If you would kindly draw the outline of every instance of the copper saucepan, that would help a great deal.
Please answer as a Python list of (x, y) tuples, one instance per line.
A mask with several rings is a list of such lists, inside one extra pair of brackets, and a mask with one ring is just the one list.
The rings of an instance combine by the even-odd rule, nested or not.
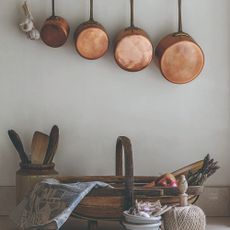
[(161, 40), (157, 46), (155, 50), (155, 54), (157, 63), (164, 77), (172, 83), (181, 84), (190, 82), (198, 76), (202, 70), (204, 65), (204, 55), (202, 50), (200, 47), (193, 39), (189, 34), (183, 32), (182, 27), (181, 2), (181, 0), (178, 0), (179, 16), (178, 14), (179, 22), (179, 26), (178, 32), (168, 35)]
[(59, 16), (55, 16), (55, 9), (54, 0), (52, 0), (52, 16), (47, 19), (46, 20), (41, 30), (41, 38), (45, 44), (46, 44), (51, 47), (56, 48), (62, 46), (67, 40), (70, 30), (70, 28), (66, 20), (63, 18)]
[(105, 29), (102, 25), (95, 21), (94, 22), (93, 13), (93, 0), (90, 0), (90, 19), (86, 22), (82, 23), (76, 30), (74, 36), (74, 40), (76, 51), (84, 58), (92, 60), (97, 59), (103, 56), (107, 51), (109, 47), (109, 37)]
[(114, 56), (117, 63), (122, 69), (133, 72), (139, 71), (143, 69), (149, 65), (152, 59), (153, 55), (153, 47), (151, 42), (146, 32), (141, 29), (134, 26), (134, 1), (130, 0), (131, 18), (131, 26), (121, 31), (118, 35), (115, 43)]

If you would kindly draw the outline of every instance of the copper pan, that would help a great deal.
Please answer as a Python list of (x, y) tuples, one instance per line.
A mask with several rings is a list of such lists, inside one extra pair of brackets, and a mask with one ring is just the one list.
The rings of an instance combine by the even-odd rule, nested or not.
[(114, 56), (117, 63), (123, 70), (134, 72), (139, 71), (143, 69), (149, 65), (152, 59), (153, 55), (153, 47), (151, 42), (146, 32), (143, 30), (134, 26), (134, 1), (130, 0), (131, 18), (131, 26), (121, 31), (118, 35), (115, 42)]
[(103, 56), (107, 51), (109, 47), (109, 37), (105, 29), (102, 25), (95, 21), (94, 22), (93, 13), (93, 0), (90, 0), (90, 19), (86, 22), (82, 23), (76, 30), (74, 36), (74, 40), (76, 51), (84, 58), (92, 60), (97, 59)]
[(157, 63), (164, 77), (172, 83), (181, 84), (190, 82), (198, 76), (202, 70), (204, 65), (204, 54), (201, 48), (193, 39), (189, 34), (183, 32), (182, 27), (181, 4), (181, 0), (178, 0), (179, 16), (178, 14), (179, 22), (179, 26), (178, 32), (168, 35), (161, 40), (157, 46), (155, 50), (155, 54)]
[(41, 30), (41, 38), (45, 44), (46, 44), (51, 47), (56, 48), (62, 46), (67, 40), (70, 30), (69, 26), (66, 20), (63, 18), (59, 16), (55, 16), (55, 11), (54, 0), (52, 0), (52, 16), (47, 19), (46, 20)]

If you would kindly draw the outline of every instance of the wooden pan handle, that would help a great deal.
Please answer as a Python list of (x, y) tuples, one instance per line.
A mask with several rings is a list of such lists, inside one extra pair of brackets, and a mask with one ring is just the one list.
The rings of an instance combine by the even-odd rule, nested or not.
[(129, 139), (130, 138), (128, 138), (124, 136), (120, 136), (117, 138), (116, 149), (116, 176), (123, 176), (123, 154), (124, 152), (125, 164), (125, 203), (124, 205), (125, 211), (134, 205), (134, 192), (133, 188), (134, 186), (133, 167), (133, 156), (131, 143)]

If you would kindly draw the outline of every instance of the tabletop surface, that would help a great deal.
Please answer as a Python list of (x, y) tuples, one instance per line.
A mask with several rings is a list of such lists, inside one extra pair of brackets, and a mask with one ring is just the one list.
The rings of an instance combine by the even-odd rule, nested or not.
[[(207, 226), (207, 230), (225, 230), (230, 229), (230, 217), (208, 217), (207, 220), (208, 225)], [(77, 220), (72, 218), (70, 218), (67, 222), (61, 229), (62, 230), (87, 230), (87, 222), (81, 220)], [(120, 223), (112, 222), (99, 222), (99, 230), (109, 230), (107, 229), (114, 230), (120, 230), (124, 229), (118, 224)], [(7, 216), (0, 216), (0, 229), (9, 230), (16, 230), (17, 228), (12, 224)]]

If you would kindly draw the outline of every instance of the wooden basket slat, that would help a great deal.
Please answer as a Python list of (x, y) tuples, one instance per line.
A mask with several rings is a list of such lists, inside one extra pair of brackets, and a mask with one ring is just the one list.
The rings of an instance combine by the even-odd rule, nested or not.
[[(90, 197), (86, 197), (79, 205), (77, 208), (74, 212), (74, 214), (76, 214), (81, 217), (97, 219), (101, 219), (108, 220), (106, 219), (120, 220), (122, 216), (123, 209), (124, 197), (111, 197), (107, 200), (106, 198)], [(135, 199), (154, 202), (154, 201), (161, 200), (162, 205), (168, 204), (170, 203), (171, 205), (178, 204), (179, 200), (179, 196), (157, 196), (153, 197), (151, 196), (149, 197), (141, 195), (142, 196), (134, 195)], [(196, 196), (189, 196), (189, 201), (192, 202), (196, 199)]]
[[(179, 195), (179, 191), (177, 188), (157, 187), (149, 189), (150, 188), (141, 188), (139, 184), (136, 187), (134, 182), (134, 190), (135, 194), (139, 195), (139, 194), (155, 196), (160, 195), (164, 196), (165, 195), (172, 195), (176, 196)], [(116, 188), (104, 188), (96, 189), (92, 191), (87, 195), (89, 196), (121, 196), (125, 195), (125, 190), (124, 186), (120, 185), (120, 187)], [(93, 181), (89, 179), (93, 177), (87, 177), (86, 176), (87, 180), (85, 180), (85, 177), (56, 177), (62, 182), (65, 183), (75, 183), (80, 181), (79, 178), (83, 181), (91, 181)], [(203, 186), (190, 186), (188, 190), (188, 194), (191, 195), (200, 195), (203, 191)], [(111, 185), (116, 187), (117, 184), (119, 185), (124, 177), (122, 178), (118, 177), (116, 180), (116, 176), (113, 176), (111, 181), (113, 181), (112, 183), (110, 182)], [(146, 177), (146, 180), (144, 176), (140, 177), (134, 177), (134, 181), (140, 181), (141, 177), (141, 182), (144, 184), (149, 182), (149, 177)], [(110, 176), (106, 177), (102, 176), (103, 177), (97, 176), (93, 178), (99, 181), (103, 181), (108, 183), (110, 180)], [(116, 184), (115, 181), (118, 181)]]
[[(100, 188), (92, 190), (81, 202), (73, 213), (86, 218), (97, 219), (108, 219), (119, 220), (121, 217), (124, 210), (125, 192), (125, 187), (123, 183), (125, 179), (120, 177), (117, 178), (113, 176), (112, 178), (113, 184), (116, 187), (118, 184), (118, 188)], [(134, 199), (153, 202), (154, 201), (161, 200), (162, 205), (167, 204), (171, 204), (171, 205), (179, 203), (179, 192), (177, 188), (156, 187), (152, 189), (148, 189), (141, 187), (139, 183), (135, 184), (134, 182)], [(190, 186), (188, 190), (189, 198), (190, 203), (194, 201), (203, 191), (203, 186)], [(66, 183), (70, 182), (73, 183), (80, 180), (78, 177), (66, 177), (64, 180), (62, 177), (62, 182)], [(140, 178), (142, 183), (145, 183), (149, 181), (149, 177), (138, 177), (134, 177), (134, 181), (140, 181)], [(110, 177), (102, 177), (98, 176), (95, 178), (99, 181), (110, 181)], [(81, 177), (82, 181), (85, 181), (85, 177)], [(87, 177), (88, 180), (91, 181), (92, 177)], [(114, 182), (117, 181), (117, 183)]]
[[(56, 179), (63, 183), (69, 183), (84, 182), (99, 181), (111, 184), (116, 183), (116, 184), (121, 183), (125, 183), (125, 176), (78, 176), (80, 177), (74, 176), (57, 176)], [(159, 177), (147, 176), (135, 176), (134, 179), (134, 183), (138, 183), (142, 184), (149, 183), (157, 179)]]

